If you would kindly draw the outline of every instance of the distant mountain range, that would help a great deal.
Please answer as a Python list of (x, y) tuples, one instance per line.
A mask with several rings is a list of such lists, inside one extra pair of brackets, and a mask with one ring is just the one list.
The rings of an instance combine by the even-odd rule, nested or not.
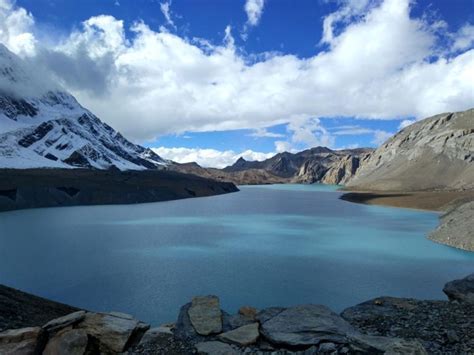
[(440, 114), (417, 122), (405, 128), (388, 140), (376, 150), (364, 148), (360, 149), (334, 150), (323, 147), (318, 147), (293, 154), (287, 152), (277, 154), (271, 158), (263, 161), (247, 161), (240, 157), (232, 166), (221, 169), (204, 169), (193, 163), (172, 165), (171, 169), (199, 175), (219, 180), (231, 181), (237, 184), (298, 183), (312, 183), (345, 184), (348, 189), (372, 191), (403, 191), (474, 190), (474, 109), (461, 112)]

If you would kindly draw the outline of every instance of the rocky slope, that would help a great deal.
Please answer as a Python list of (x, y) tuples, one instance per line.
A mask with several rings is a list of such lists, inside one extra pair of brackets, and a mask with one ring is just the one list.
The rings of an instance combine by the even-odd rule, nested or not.
[[(303, 305), (285, 308), (271, 307), (259, 311), (252, 307), (241, 307), (237, 314), (231, 315), (221, 309), (219, 299), (215, 296), (194, 297), (191, 302), (182, 307), (176, 323), (153, 328), (129, 315), (117, 312), (97, 313), (71, 309), (72, 313), (66, 314), (65, 306), (4, 287), (0, 287), (0, 324), (27, 328), (0, 329), (0, 354), (91, 354), (95, 353), (114, 354), (124, 353), (131, 354), (244, 354), (359, 354), (363, 353), (380, 354), (466, 354), (474, 351), (474, 340), (471, 333), (474, 328), (474, 273), (465, 278), (447, 283), (444, 290), (451, 301), (431, 301), (386, 297), (377, 298), (346, 309), (339, 315), (322, 305)], [(34, 310), (35, 315), (43, 310), (43, 318), (29, 319), (32, 306), (40, 306), (47, 305), (43, 308)], [(18, 300), (22, 301), (26, 308), (17, 308)], [(11, 307), (17, 314), (13, 318), (8, 311)]]
[(440, 224), (436, 230), (429, 235), (429, 239), (444, 244), (454, 247), (474, 252), (474, 200), (466, 203), (460, 203), (447, 210), (440, 218)]
[(123, 170), (158, 169), (170, 164), (151, 150), (132, 143), (79, 104), (73, 96), (57, 87), (46, 79), (38, 75), (22, 60), (0, 43), (0, 168), (39, 168), (43, 167), (66, 168), (77, 167), (103, 169), (117, 168)]
[(371, 155), (358, 171), (355, 176), (347, 185), (351, 189), (386, 191), (454, 190), (474, 190), (474, 109), (462, 112), (447, 113), (434, 116), (415, 123), (402, 130), (375, 151)]

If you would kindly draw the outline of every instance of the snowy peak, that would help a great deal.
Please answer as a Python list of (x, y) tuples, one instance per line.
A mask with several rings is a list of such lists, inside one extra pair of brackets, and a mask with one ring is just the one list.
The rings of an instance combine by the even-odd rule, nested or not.
[[(29, 75), (27, 64), (0, 44), (0, 168), (37, 168), (46, 167), (69, 168), (83, 168), (133, 170), (157, 169), (169, 164), (151, 150), (132, 143), (79, 104), (73, 96), (66, 92), (55, 89), (39, 92), (31, 89), (41, 83), (36, 75)], [(21, 95), (21, 88), (31, 87)], [(50, 87), (46, 78), (44, 87)]]

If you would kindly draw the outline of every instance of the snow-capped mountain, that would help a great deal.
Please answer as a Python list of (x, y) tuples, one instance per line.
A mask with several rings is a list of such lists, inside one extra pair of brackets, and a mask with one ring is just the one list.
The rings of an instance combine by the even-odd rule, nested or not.
[(89, 111), (80, 105), (72, 95), (60, 89), (44, 77), (34, 71), (21, 59), (7, 49), (4, 45), (0, 44), (0, 168), (37, 168), (44, 167), (73, 168), (78, 167), (102, 169), (116, 168), (123, 170), (159, 169), (170, 163), (148, 149), (132, 143)]

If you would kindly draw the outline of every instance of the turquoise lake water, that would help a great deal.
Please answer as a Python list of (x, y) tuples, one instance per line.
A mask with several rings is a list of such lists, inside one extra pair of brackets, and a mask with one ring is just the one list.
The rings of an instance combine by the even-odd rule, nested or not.
[(136, 205), (92, 206), (15, 211), (0, 214), (0, 283), (52, 299), (91, 310), (126, 312), (155, 325), (175, 320), (180, 306), (189, 301), (193, 295), (217, 294), (225, 310), (233, 312), (243, 305), (261, 307), (316, 303), (325, 304), (337, 311), (371, 298), (383, 295), (432, 299), (446, 299), (441, 291), (445, 282), (465, 276), (474, 271), (474, 255), (426, 240), (425, 235), (438, 224), (438, 215), (430, 212), (355, 204), (341, 200), (335, 186), (315, 185), (272, 185), (242, 187), (240, 192), (220, 196)]

